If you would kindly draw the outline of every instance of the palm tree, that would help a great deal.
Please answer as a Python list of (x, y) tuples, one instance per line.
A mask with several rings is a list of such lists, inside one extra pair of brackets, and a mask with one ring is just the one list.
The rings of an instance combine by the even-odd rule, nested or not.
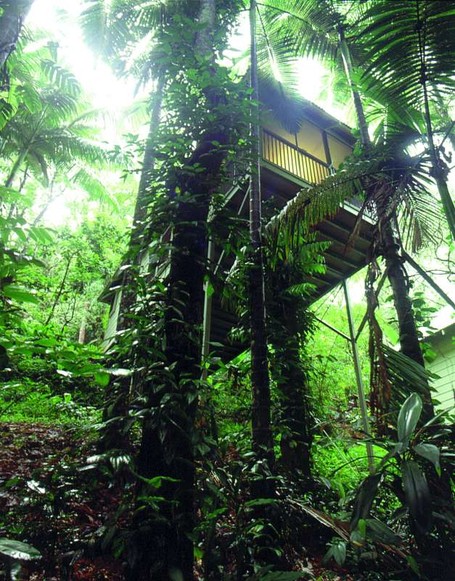
[[(356, 109), (361, 143), (366, 161), (371, 154), (372, 146), (362, 100), (359, 91), (358, 79), (361, 71), (353, 60), (364, 63), (364, 47), (354, 43), (355, 37), (350, 34), (351, 13), (355, 8), (358, 16), (369, 6), (368, 2), (358, 5), (354, 3), (339, 4), (335, 2), (314, 3), (309, 0), (305, 2), (267, 2), (271, 34), (275, 31), (287, 47), (291, 46), (297, 54), (320, 55), (325, 58), (329, 57), (340, 59), (350, 86), (353, 100)], [(389, 278), (393, 291), (400, 329), (400, 342), (403, 353), (423, 365), (423, 358), (421, 352), (407, 284), (407, 277), (400, 254), (400, 246), (393, 227), (393, 221), (397, 204), (402, 199), (400, 190), (392, 183), (387, 184), (382, 181), (373, 183), (364, 177), (363, 183), (367, 196), (367, 203), (372, 202), (378, 217), (378, 234), (380, 242), (376, 249), (385, 259)], [(431, 398), (427, 390), (426, 403), (427, 417), (432, 415)], [(283, 19), (283, 13), (288, 17)]]
[[(112, 208), (116, 208), (115, 201), (95, 174), (92, 168), (105, 166), (110, 162), (106, 147), (99, 138), (99, 128), (95, 125), (100, 112), (85, 109), (79, 84), (73, 75), (55, 63), (50, 57), (46, 47), (23, 57), (24, 63), (29, 60), (30, 78), (25, 80), (33, 85), (32, 91), (25, 100), (17, 105), (0, 132), (3, 141), (0, 155), (10, 163), (5, 173), (5, 188), (14, 187), (20, 192), (32, 176), (50, 191), (58, 184), (75, 185), (86, 191), (91, 198), (110, 204)], [(8, 211), (11, 216), (19, 208), (9, 207)], [(40, 216), (36, 216), (34, 223), (39, 222)], [(24, 86), (24, 94), (29, 90)]]

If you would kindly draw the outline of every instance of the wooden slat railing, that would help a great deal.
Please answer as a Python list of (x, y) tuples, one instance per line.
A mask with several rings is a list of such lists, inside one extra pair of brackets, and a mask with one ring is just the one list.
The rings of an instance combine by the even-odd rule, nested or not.
[(270, 163), (287, 172), (294, 175), (310, 184), (320, 184), (330, 173), (329, 165), (321, 160), (313, 156), (309, 153), (289, 143), (270, 131), (262, 129), (262, 156), (265, 161)]

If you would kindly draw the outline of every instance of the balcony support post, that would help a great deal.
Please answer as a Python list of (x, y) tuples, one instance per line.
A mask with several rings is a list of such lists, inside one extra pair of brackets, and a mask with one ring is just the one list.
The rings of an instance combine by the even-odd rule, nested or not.
[[(201, 355), (202, 369), (201, 380), (206, 381), (208, 374), (208, 359), (210, 351), (211, 328), (212, 320), (212, 299), (213, 291), (211, 287), (211, 282), (208, 277), (204, 284), (204, 297), (202, 335), (202, 351)], [(212, 238), (209, 238), (207, 250), (207, 263), (209, 272), (213, 271), (213, 264), (215, 253), (215, 246)]]
[(358, 398), (363, 430), (368, 439), (366, 441), (366, 446), (368, 461), (368, 466), (370, 474), (373, 474), (375, 470), (372, 444), (370, 440), (371, 436), (369, 421), (363, 382), (361, 374), (360, 361), (358, 352), (351, 305), (348, 289), (347, 282), (345, 279), (342, 281), (345, 298), (346, 309), (348, 321), (350, 342), (352, 350), (355, 371), (357, 386)]
[(322, 138), (326, 161), (329, 167), (330, 174), (333, 174), (335, 170), (333, 166), (333, 163), (330, 150), (327, 133), (325, 130), (322, 130)]

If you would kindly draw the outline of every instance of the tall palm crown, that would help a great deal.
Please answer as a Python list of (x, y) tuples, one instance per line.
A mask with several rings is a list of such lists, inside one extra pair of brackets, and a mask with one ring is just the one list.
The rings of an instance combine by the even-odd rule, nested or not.
[[(432, 165), (430, 174), (435, 180), (452, 236), (455, 240), (455, 206), (447, 184), (448, 167), (441, 144), (442, 139), (435, 139), (438, 132), (443, 138), (449, 120), (440, 118), (441, 109), (433, 105), (442, 102), (453, 93), (455, 85), (455, 64), (453, 56), (455, 52), (455, 8), (443, 0), (418, 0), (389, 2), (382, 0), (375, 3), (364, 13), (359, 39), (365, 50), (362, 82), (369, 96), (403, 116), (413, 110), (421, 114), (422, 138), (426, 144)], [(449, 125), (449, 132), (453, 130), (453, 125)]]

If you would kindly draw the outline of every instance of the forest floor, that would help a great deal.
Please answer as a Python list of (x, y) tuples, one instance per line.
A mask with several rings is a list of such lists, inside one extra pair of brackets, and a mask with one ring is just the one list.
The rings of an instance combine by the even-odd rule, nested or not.
[[(102, 554), (102, 540), (109, 528), (127, 521), (129, 515), (119, 516), (121, 502), (125, 497), (125, 488), (121, 484), (113, 485), (108, 473), (103, 473), (91, 459), (96, 453), (94, 435), (76, 428), (70, 428), (60, 425), (51, 426), (42, 424), (2, 423), (0, 429), (0, 537), (19, 540), (28, 543), (40, 551), (42, 558), (25, 564), (22, 569), (20, 579), (32, 581), (101, 580), (115, 581), (124, 579), (122, 562), (108, 554)], [(321, 561), (325, 548), (321, 545), (319, 553), (304, 559), (305, 567), (308, 572), (304, 579), (312, 578), (320, 581), (341, 579), (354, 581), (358, 578), (341, 569), (331, 571), (321, 566)], [(7, 579), (4, 562), (0, 567), (0, 580)]]

